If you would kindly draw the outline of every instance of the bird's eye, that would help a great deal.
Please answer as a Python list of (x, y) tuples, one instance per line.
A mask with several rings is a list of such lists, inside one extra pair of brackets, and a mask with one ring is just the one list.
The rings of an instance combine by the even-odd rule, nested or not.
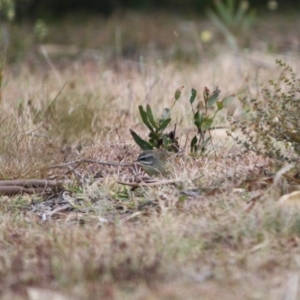
[(141, 162), (145, 164), (151, 164), (153, 161), (153, 156), (151, 155), (144, 155), (140, 157), (139, 160)]

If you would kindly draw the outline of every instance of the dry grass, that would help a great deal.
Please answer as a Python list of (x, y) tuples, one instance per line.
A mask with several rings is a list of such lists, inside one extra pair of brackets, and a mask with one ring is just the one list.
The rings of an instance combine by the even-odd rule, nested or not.
[[(135, 176), (135, 170), (86, 163), (76, 169), (84, 183), (79, 186), (72, 172), (65, 168), (49, 169), (53, 165), (80, 158), (90, 158), (104, 161), (133, 162), (139, 151), (129, 135), (129, 127), (146, 136), (138, 116), (138, 105), (150, 103), (157, 113), (170, 104), (176, 88), (185, 85), (182, 97), (175, 107), (173, 125), (177, 123), (182, 148), (192, 131), (191, 108), (187, 105), (190, 89), (195, 87), (200, 93), (205, 86), (212, 88), (218, 85), (224, 95), (245, 93), (257, 97), (260, 92), (260, 86), (279, 72), (275, 64), (275, 56), (257, 48), (235, 56), (216, 40), (211, 45), (212, 49), (220, 49), (213, 55), (208, 52), (208, 46), (199, 49), (192, 38), (188, 44), (198, 56), (203, 54), (204, 59), (198, 63), (188, 64), (176, 61), (166, 54), (167, 59), (157, 60), (160, 52), (173, 51), (174, 40), (163, 39), (174, 23), (171, 17), (163, 28), (167, 16), (160, 16), (156, 23), (145, 17), (141, 27), (141, 35), (137, 49), (154, 48), (156, 55), (147, 57), (142, 61), (104, 55), (104, 59), (67, 59), (67, 63), (50, 57), (33, 56), (38, 62), (45, 61), (42, 65), (33, 67), (28, 57), (22, 66), (15, 64), (5, 69), (1, 104), (0, 161), (1, 179), (55, 177), (66, 181), (64, 194), (53, 195), (53, 206), (47, 206), (52, 200), (34, 196), (1, 197), (0, 252), (0, 294), (2, 299), (237, 299), (297, 299), (300, 295), (298, 289), (300, 256), (299, 251), (299, 212), (281, 211), (275, 203), (284, 191), (271, 185), (264, 173), (268, 168), (269, 160), (251, 154), (245, 154), (221, 131), (215, 133), (213, 149), (206, 156), (190, 157), (187, 152), (176, 161), (171, 177), (180, 180), (181, 184), (139, 188), (133, 191), (128, 187), (117, 184), (116, 179), (127, 180)], [(284, 58), (299, 71), (299, 55), (292, 49)], [(132, 15), (119, 24), (134, 41), (134, 34), (130, 35), (130, 26), (137, 21)], [(116, 18), (106, 22), (104, 41), (113, 35)], [(94, 20), (85, 30), (91, 33), (85, 38), (89, 48), (93, 44), (91, 27), (104, 26)], [(69, 204), (69, 208), (47, 215), (50, 209), (54, 210), (60, 205), (57, 201)], [(51, 43), (57, 43), (64, 40), (62, 30)], [(223, 114), (218, 121), (220, 125), (226, 125)], [(76, 43), (75, 35), (70, 36), (68, 42)], [(147, 48), (150, 39), (156, 44)], [(86, 47), (82, 39), (77, 46)], [(276, 39), (287, 39), (278, 33)], [(158, 35), (156, 26), (163, 27)], [(203, 21), (201, 27), (210, 23)], [(160, 49), (157, 45), (164, 42)]]

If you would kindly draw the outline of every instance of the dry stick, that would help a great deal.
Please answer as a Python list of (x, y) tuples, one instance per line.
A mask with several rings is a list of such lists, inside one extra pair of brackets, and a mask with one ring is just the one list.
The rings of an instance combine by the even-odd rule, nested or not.
[(115, 181), (120, 184), (129, 186), (134, 187), (141, 187), (152, 186), (156, 186), (161, 185), (174, 183), (182, 181), (183, 180), (178, 179), (175, 179), (171, 180), (162, 180), (148, 183), (144, 182), (142, 183), (137, 183), (125, 182), (118, 180)]
[(27, 179), (25, 180), (0, 180), (0, 187), (3, 186), (13, 186), (30, 187), (45, 187), (43, 188), (50, 187), (55, 187), (59, 185), (60, 183), (59, 181), (53, 180), (34, 179)]
[(300, 180), (292, 177), (293, 176), (291, 176), (287, 174), (283, 174), (282, 176), (290, 180), (299, 184), (300, 184)]
[(62, 206), (60, 206), (51, 211), (47, 213), (46, 212), (46, 216), (52, 217), (55, 213), (56, 214), (61, 211), (65, 210), (69, 208), (73, 208), (72, 207), (70, 204), (66, 204)]
[(82, 184), (80, 180), (81, 178), (79, 174), (77, 173), (76, 172), (75, 167), (72, 165), (71, 165), (67, 167), (69, 168), (69, 169), (73, 174), (75, 178), (78, 185), (79, 186), (83, 187), (82, 186)]
[(128, 164), (122, 164), (114, 162), (109, 162), (101, 161), (90, 159), (84, 159), (81, 161), (89, 163), (94, 163), (103, 165), (116, 166), (127, 167), (131, 167), (132, 165), (132, 163)]
[[(74, 164), (75, 163), (82, 163), (84, 162), (89, 163), (93, 163), (110, 166), (125, 167), (130, 167), (134, 164), (122, 164), (114, 162), (101, 161), (97, 160), (89, 159), (78, 159), (80, 160), (73, 161), (66, 163), (55, 165), (48, 168), (54, 168), (69, 167), (69, 166)], [(124, 182), (117, 180), (116, 181), (117, 183), (134, 187), (151, 186), (155, 186), (159, 185), (175, 183), (176, 182), (180, 182), (181, 180), (177, 179), (179, 180), (165, 180), (148, 183), (134, 183)]]
[(28, 179), (26, 180), (10, 180), (0, 181), (0, 195), (6, 195), (25, 194), (23, 193), (32, 194), (36, 193), (43, 194), (46, 190), (47, 188), (52, 187), (56, 187), (60, 185), (61, 184), (60, 182), (55, 180), (50, 180)]
[(43, 193), (45, 190), (41, 188), (24, 188), (20, 186), (1, 186), (0, 189), (0, 195), (7, 195), (9, 196), (19, 194), (28, 194)]
[(122, 164), (114, 162), (101, 161), (97, 160), (89, 159), (79, 159), (77, 160), (72, 161), (65, 163), (59, 164), (48, 167), (51, 168), (58, 168), (69, 167), (70, 165), (84, 163), (93, 163), (110, 166), (114, 166), (129, 167), (133, 165), (131, 164)]

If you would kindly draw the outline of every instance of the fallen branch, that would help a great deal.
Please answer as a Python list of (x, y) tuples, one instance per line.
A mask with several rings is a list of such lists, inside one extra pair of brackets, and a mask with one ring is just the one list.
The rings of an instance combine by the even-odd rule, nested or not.
[(0, 187), (3, 186), (14, 186), (31, 187), (44, 187), (42, 188), (51, 187), (55, 187), (59, 185), (61, 183), (55, 180), (34, 179), (26, 179), (24, 180), (0, 180)]
[(26, 188), (19, 186), (1, 186), (0, 189), (0, 195), (5, 195), (10, 196), (18, 194), (35, 194), (42, 193), (46, 190), (39, 188)]
[(10, 196), (18, 194), (41, 194), (45, 193), (48, 188), (60, 187), (61, 183), (61, 182), (54, 180), (32, 179), (28, 179), (26, 180), (8, 180), (0, 181), (0, 195), (6, 195)]

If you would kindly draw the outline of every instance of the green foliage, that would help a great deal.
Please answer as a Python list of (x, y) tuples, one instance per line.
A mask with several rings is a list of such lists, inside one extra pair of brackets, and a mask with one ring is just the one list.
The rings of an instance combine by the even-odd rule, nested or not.
[[(290, 66), (281, 60), (275, 62), (282, 68), (281, 76), (276, 80), (269, 80), (269, 86), (262, 90), (262, 99), (248, 99), (244, 97), (240, 99), (246, 115), (244, 119), (239, 119), (229, 116), (229, 120), (232, 126), (230, 134), (238, 143), (243, 144), (247, 149), (266, 156), (280, 160), (293, 160), (293, 156), (287, 154), (288, 150), (298, 158), (300, 153), (300, 120), (299, 116), (300, 108), (300, 80)], [(240, 130), (245, 138), (242, 139), (235, 136), (232, 134), (236, 129)]]
[(34, 26), (34, 32), (38, 40), (41, 41), (48, 35), (48, 29), (44, 21), (40, 19), (37, 19)]
[(225, 98), (218, 102), (220, 91), (218, 87), (211, 93), (206, 86), (203, 91), (203, 102), (199, 102), (195, 111), (193, 104), (195, 100), (197, 93), (195, 89), (192, 89), (191, 96), (189, 101), (192, 107), (194, 124), (197, 129), (197, 133), (192, 139), (190, 146), (192, 152), (205, 151), (207, 146), (211, 141), (212, 138), (210, 134), (214, 120), (218, 112), (224, 108), (224, 102)]
[(249, 2), (244, 0), (241, 1), (237, 0), (214, 0), (215, 10), (208, 10), (207, 13), (209, 17), (216, 27), (217, 27), (227, 40), (228, 44), (235, 48), (237, 47), (236, 36), (241, 33), (243, 33), (251, 27), (255, 20), (255, 10), (249, 8)]
[[(151, 150), (155, 148), (159, 148), (161, 147), (169, 151), (178, 152), (178, 144), (175, 135), (176, 128), (168, 133), (164, 132), (167, 127), (171, 121), (170, 113), (170, 109), (164, 109), (162, 116), (157, 120), (154, 118), (151, 107), (147, 103), (146, 110), (141, 106), (139, 106), (139, 110), (142, 120), (146, 127), (150, 130), (149, 137), (148, 141), (146, 141), (140, 137), (137, 133), (130, 129), (130, 132), (133, 138), (142, 150)], [(176, 99), (176, 92), (175, 94), (175, 100), (176, 102), (179, 98)]]
[(179, 148), (178, 142), (176, 136), (176, 127), (168, 133), (165, 132), (165, 130), (171, 121), (171, 111), (175, 104), (181, 96), (181, 93), (183, 86), (175, 91), (173, 104), (172, 104), (171, 108), (165, 108), (160, 118), (156, 120), (152, 112), (151, 106), (147, 104), (145, 109), (141, 106), (139, 106), (139, 110), (141, 118), (145, 126), (150, 130), (149, 137), (148, 141), (143, 139), (136, 133), (130, 128), (130, 132), (134, 140), (142, 150), (151, 150), (155, 148), (162, 148), (168, 151), (178, 152)]
[(5, 19), (10, 21), (14, 19), (15, 15), (15, 1), (13, 0), (0, 0), (0, 14), (2, 18), (6, 18)]
[[(165, 108), (160, 119), (156, 120), (152, 112), (151, 106), (147, 104), (146, 109), (139, 105), (139, 110), (141, 118), (144, 124), (150, 131), (147, 141), (141, 138), (137, 133), (132, 130), (130, 132), (134, 140), (142, 150), (151, 150), (155, 148), (162, 148), (168, 151), (172, 151), (177, 152), (179, 149), (178, 141), (175, 135), (176, 127), (168, 133), (164, 133), (171, 120), (171, 111), (175, 104), (181, 98), (181, 93), (183, 86), (175, 91), (174, 97), (174, 101), (171, 108)], [(193, 122), (196, 127), (197, 132), (193, 138), (192, 138), (190, 146), (191, 152), (204, 151), (211, 140), (210, 130), (212, 129), (213, 122), (218, 112), (224, 108), (224, 103), (225, 97), (222, 101), (218, 101), (220, 91), (217, 87), (211, 94), (208, 88), (205, 87), (203, 94), (204, 101), (198, 103), (196, 110), (193, 104), (197, 95), (197, 91), (194, 89), (191, 90), (191, 95), (189, 101), (192, 108), (193, 116)]]

